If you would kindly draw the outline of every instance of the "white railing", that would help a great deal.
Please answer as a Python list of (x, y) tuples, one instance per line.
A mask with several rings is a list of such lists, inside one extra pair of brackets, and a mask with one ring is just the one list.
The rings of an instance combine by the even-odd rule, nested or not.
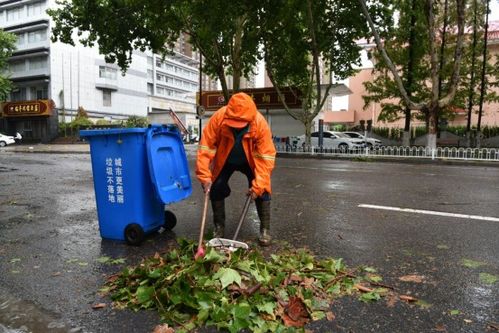
[(313, 146), (308, 147), (304, 146), (299, 147), (283, 143), (277, 143), (276, 148), (279, 153), (292, 154), (303, 154), (346, 157), (374, 157), (378, 156), (383, 157), (412, 158), (438, 159), (461, 160), (499, 161), (499, 148), (468, 148), (446, 147), (438, 147), (433, 150), (426, 147), (387, 146), (373, 148), (341, 149), (325, 148), (321, 149)]

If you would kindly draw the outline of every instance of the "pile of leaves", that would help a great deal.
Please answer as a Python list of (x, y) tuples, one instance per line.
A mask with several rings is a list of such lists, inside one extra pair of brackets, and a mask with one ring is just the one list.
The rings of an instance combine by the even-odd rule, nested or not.
[(366, 283), (374, 283), (382, 278), (372, 273), (374, 269), (362, 268), (348, 271), (342, 260), (329, 258), (319, 259), (306, 249), (294, 249), (287, 247), (267, 257), (257, 250), (229, 252), (224, 253), (209, 247), (203, 259), (193, 260), (197, 244), (186, 240), (179, 240), (179, 246), (163, 255), (157, 254), (152, 257), (144, 259), (138, 266), (125, 268), (122, 272), (110, 277), (103, 291), (110, 293), (114, 307), (137, 309), (157, 309), (165, 322), (176, 328), (176, 332), (185, 332), (201, 326), (213, 326), (235, 332), (245, 329), (255, 332), (303, 331), (303, 326), (310, 321), (324, 319), (333, 320), (334, 316), (329, 308), (333, 299), (346, 295), (359, 295), (362, 301), (378, 300), (383, 292), (382, 288), (372, 289), (365, 287)]

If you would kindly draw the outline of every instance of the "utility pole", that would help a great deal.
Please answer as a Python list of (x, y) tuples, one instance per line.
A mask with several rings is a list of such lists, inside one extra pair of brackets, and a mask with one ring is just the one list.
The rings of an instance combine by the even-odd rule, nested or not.
[(199, 91), (198, 106), (197, 113), (199, 120), (198, 138), (199, 142), (201, 141), (202, 131), (202, 118), (203, 114), (202, 109), (202, 55), (200, 52), (199, 63)]
[(480, 148), (481, 144), (481, 121), (483, 109), (483, 103), (485, 91), (485, 78), (487, 62), (487, 51), (488, 29), (489, 5), (490, 0), (486, 0), (486, 7), (485, 26), (484, 37), (483, 58), (481, 80), (480, 98), (479, 105), (479, 110), (477, 126), (477, 147)]

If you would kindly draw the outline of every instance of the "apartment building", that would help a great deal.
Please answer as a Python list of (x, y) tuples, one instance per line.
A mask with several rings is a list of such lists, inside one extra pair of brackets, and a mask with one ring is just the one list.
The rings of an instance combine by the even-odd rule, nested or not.
[(17, 48), (9, 62), (10, 68), (10, 76), (15, 86), (8, 101), (2, 107), (3, 115), (0, 119), (0, 130), (9, 133), (20, 132), (26, 140), (41, 141), (49, 141), (58, 135), (58, 122), (69, 122), (74, 118), (79, 108), (83, 108), (93, 120), (103, 119), (111, 121), (122, 120), (132, 116), (149, 117), (151, 122), (172, 122), (171, 112), (177, 112), (181, 121), (189, 125), (195, 125), (195, 94), (199, 85), (199, 63), (194, 52), (183, 36), (177, 43), (174, 55), (163, 58), (151, 52), (133, 52), (131, 65), (124, 75), (116, 64), (106, 63), (103, 56), (99, 54), (98, 49), (85, 47), (79, 44), (75, 46), (50, 42), (51, 28), (53, 24), (45, 9), (56, 5), (54, 0), (10, 0), (0, 2), (0, 28), (17, 35), (18, 39)]

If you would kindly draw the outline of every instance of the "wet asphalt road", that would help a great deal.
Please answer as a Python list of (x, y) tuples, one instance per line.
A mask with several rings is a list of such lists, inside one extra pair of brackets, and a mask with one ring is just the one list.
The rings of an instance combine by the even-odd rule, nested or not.
[[(499, 218), (499, 167), (383, 163), (279, 158), (273, 177), (273, 217), (272, 234), (299, 247), (308, 246), (320, 256), (342, 257), (349, 266), (366, 265), (376, 267), (384, 282), (401, 292), (424, 300), (425, 307), (398, 302), (392, 307), (384, 300), (371, 304), (364, 304), (354, 298), (344, 298), (333, 303), (332, 310), (337, 318), (332, 322), (315, 322), (308, 327), (317, 332), (436, 332), (495, 332), (487, 325), (499, 322), (499, 282), (488, 284), (480, 278), (480, 273), (487, 273), (499, 278), (499, 222), (359, 208), (359, 203), (494, 217)], [(0, 153), (0, 333), (7, 325), (17, 329), (23, 325), (33, 332), (150, 332), (159, 320), (153, 311), (135, 313), (110, 309), (92, 310), (92, 304), (110, 301), (97, 295), (106, 275), (119, 271), (122, 266), (101, 264), (96, 260), (102, 256), (127, 259), (127, 264), (138, 263), (142, 257), (161, 251), (176, 237), (197, 238), (202, 206), (202, 193), (196, 181), (192, 198), (168, 207), (176, 214), (179, 221), (174, 231), (153, 235), (139, 248), (101, 239), (99, 235), (89, 155)], [(245, 181), (242, 175), (236, 174), (231, 181), (233, 192), (227, 203), (227, 221), (236, 221), (243, 206)], [(253, 206), (239, 236), (244, 240), (255, 239), (258, 231), (258, 219)], [(423, 276), (423, 283), (403, 282), (398, 278), (411, 274)], [(481, 263), (479, 267), (471, 268), (463, 266), (463, 259)], [(227, 228), (230, 233), (235, 230), (235, 222)], [(459, 314), (450, 314), (454, 310), (459, 310)]]

